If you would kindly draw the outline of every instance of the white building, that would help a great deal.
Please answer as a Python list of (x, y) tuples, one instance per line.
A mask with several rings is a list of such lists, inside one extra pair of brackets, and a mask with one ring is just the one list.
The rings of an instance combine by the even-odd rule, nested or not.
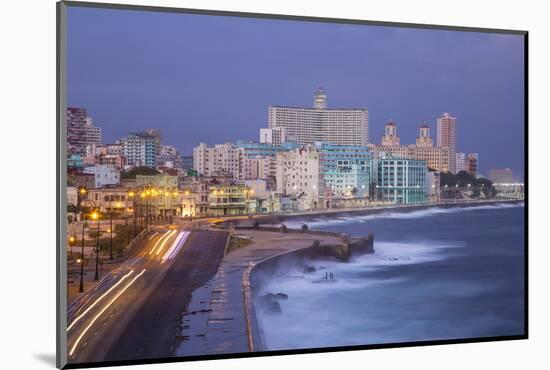
[[(294, 141), (301, 145), (310, 144), (320, 141), (338, 145), (366, 145), (369, 139), (368, 130), (369, 126), (368, 117), (368, 110), (364, 108), (356, 109), (334, 108), (327, 108), (326, 95), (320, 87), (315, 94), (312, 108), (283, 106), (268, 106), (268, 115), (269, 129), (285, 128), (283, 132), (286, 141)], [(269, 140), (269, 134), (264, 131), (264, 140)], [(275, 143), (272, 130), (271, 140)]]
[(285, 127), (276, 127), (272, 128), (260, 128), (260, 143), (264, 143), (276, 145), (280, 145), (286, 141)]
[(83, 172), (86, 174), (90, 174), (94, 175), (95, 181), (95, 188), (100, 188), (109, 185), (118, 185), (120, 182), (120, 171), (116, 166), (112, 165), (95, 165), (88, 167), (84, 168)]
[(206, 176), (210, 176), (224, 172), (232, 174), (235, 179), (238, 179), (240, 175), (240, 163), (241, 151), (231, 143), (217, 144), (213, 147), (208, 147), (207, 143), (201, 143), (193, 149), (194, 169), (201, 175)]
[(300, 199), (299, 205), (304, 208), (318, 208), (322, 206), (320, 199), (320, 194), (324, 194), (324, 180), (321, 172), (320, 163), (320, 153), (311, 145), (306, 147), (284, 152), (277, 153), (276, 158), (277, 163), (276, 167), (277, 171), (276, 182), (277, 192), (283, 195), (287, 195)]

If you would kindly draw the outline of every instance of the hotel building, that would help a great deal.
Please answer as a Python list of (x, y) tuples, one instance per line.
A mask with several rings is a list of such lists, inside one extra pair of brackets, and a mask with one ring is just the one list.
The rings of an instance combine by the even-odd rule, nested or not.
[(320, 87), (315, 94), (312, 108), (283, 106), (268, 106), (268, 126), (271, 131), (260, 131), (260, 141), (277, 144), (289, 141), (296, 142), (301, 145), (312, 144), (318, 141), (326, 142), (338, 145), (366, 145), (369, 139), (368, 132), (368, 110), (364, 108), (359, 109), (327, 108), (327, 97)]
[(425, 124), (421, 125), (419, 129), (419, 135), (416, 140), (416, 144), (406, 145), (400, 145), (400, 140), (397, 131), (397, 125), (390, 121), (385, 127), (385, 134), (382, 136), (381, 145), (368, 144), (369, 149), (370, 148), (375, 159), (379, 157), (380, 153), (391, 154), (402, 157), (426, 161), (428, 168), (441, 172), (449, 172), (450, 164), (450, 157), (449, 148), (445, 147), (433, 146), (433, 140), (430, 133), (430, 128)]

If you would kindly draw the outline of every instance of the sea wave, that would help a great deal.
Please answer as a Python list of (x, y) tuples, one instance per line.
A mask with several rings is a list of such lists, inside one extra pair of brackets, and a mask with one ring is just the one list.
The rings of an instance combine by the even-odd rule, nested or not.
[(447, 208), (435, 206), (429, 208), (411, 211), (395, 211), (389, 210), (381, 213), (365, 215), (358, 215), (341, 217), (333, 217), (325, 216), (309, 220), (294, 220), (283, 222), (288, 228), (300, 228), (304, 223), (313, 228), (317, 228), (321, 226), (351, 223), (361, 223), (376, 219), (412, 219), (436, 216), (443, 214), (448, 214), (478, 210), (493, 210), (524, 207), (523, 203), (516, 203), (514, 204), (504, 203), (502, 204), (481, 205), (460, 207), (451, 207)]

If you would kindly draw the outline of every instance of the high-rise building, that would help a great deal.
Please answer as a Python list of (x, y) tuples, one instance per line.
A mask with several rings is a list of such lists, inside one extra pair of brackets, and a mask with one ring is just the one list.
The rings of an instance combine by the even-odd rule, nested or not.
[[(357, 109), (335, 108), (327, 108), (326, 101), (326, 95), (321, 87), (315, 94), (312, 108), (283, 106), (268, 106), (268, 115), (269, 129), (283, 128), (284, 141), (292, 141), (301, 145), (312, 144), (318, 141), (339, 145), (366, 145), (369, 139), (368, 130), (368, 110), (364, 108)], [(272, 138), (272, 143), (277, 143)]]
[(85, 108), (69, 107), (67, 110), (66, 125), (67, 123), (67, 155), (79, 155), (83, 158), (86, 154), (86, 147), (85, 143), (86, 135), (86, 125), (87, 113)]
[(126, 159), (127, 165), (134, 167), (143, 166), (155, 168), (157, 164), (157, 139), (156, 137), (145, 132), (140, 133), (131, 133), (125, 138), (121, 140), (122, 150), (123, 154)]
[(478, 153), (469, 153), (466, 158), (466, 170), (469, 174), (473, 176), (477, 176), (478, 172), (478, 165), (479, 157)]
[(86, 145), (94, 144), (99, 145), (101, 145), (102, 141), (102, 131), (100, 127), (94, 127), (92, 118), (88, 117), (86, 119), (86, 126), (85, 131), (86, 135), (85, 139)]
[(443, 113), (437, 120), (437, 146), (442, 147), (449, 147), (449, 171), (456, 174), (456, 118), (452, 116), (448, 113)]
[(93, 122), (91, 118), (87, 116), (87, 112), (85, 108), (69, 107), (67, 110), (66, 125), (67, 123), (67, 155), (79, 155), (83, 157), (87, 155), (86, 150), (88, 145), (100, 145), (102, 141), (101, 132), (101, 128), (93, 126)]
[(458, 173), (462, 171), (467, 171), (467, 165), (466, 158), (467, 154), (462, 152), (458, 152), (455, 156), (456, 157), (455, 162), (456, 163), (455, 165), (456, 173)]

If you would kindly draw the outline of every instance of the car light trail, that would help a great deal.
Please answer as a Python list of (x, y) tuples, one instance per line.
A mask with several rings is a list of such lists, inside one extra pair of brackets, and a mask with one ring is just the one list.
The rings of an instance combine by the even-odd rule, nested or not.
[(111, 299), (108, 304), (106, 304), (104, 308), (96, 315), (78, 337), (73, 345), (69, 354), (71, 356), (73, 355), (79, 343), (83, 337), (99, 317), (117, 300), (119, 296), (123, 294), (138, 278), (145, 273), (146, 269), (143, 269), (140, 273), (131, 280), (116, 296)]
[(114, 289), (119, 285), (128, 277), (132, 274), (133, 274), (134, 270), (132, 270), (125, 275), (115, 284), (104, 293), (89, 307), (80, 315), (74, 319), (74, 320), (67, 328), (67, 332), (83, 317), (94, 307), (107, 295)]
[(148, 240), (152, 240), (155, 236), (159, 234), (159, 232), (154, 232), (148, 239)]
[(181, 232), (176, 239), (167, 252), (163, 255), (162, 260), (162, 262), (164, 262), (168, 259), (172, 259), (177, 254), (184, 244), (190, 234), (189, 230), (185, 232)]
[(149, 253), (149, 255), (152, 255), (157, 247), (161, 241), (169, 236), (172, 231), (168, 231), (170, 232), (167, 232), (157, 240), (157, 241)]
[(160, 245), (157, 251), (156, 250), (156, 255), (159, 255), (162, 250), (164, 247), (166, 243), (171, 237), (173, 235), (177, 232), (177, 230), (173, 230), (168, 233), (168, 237), (166, 237)]

